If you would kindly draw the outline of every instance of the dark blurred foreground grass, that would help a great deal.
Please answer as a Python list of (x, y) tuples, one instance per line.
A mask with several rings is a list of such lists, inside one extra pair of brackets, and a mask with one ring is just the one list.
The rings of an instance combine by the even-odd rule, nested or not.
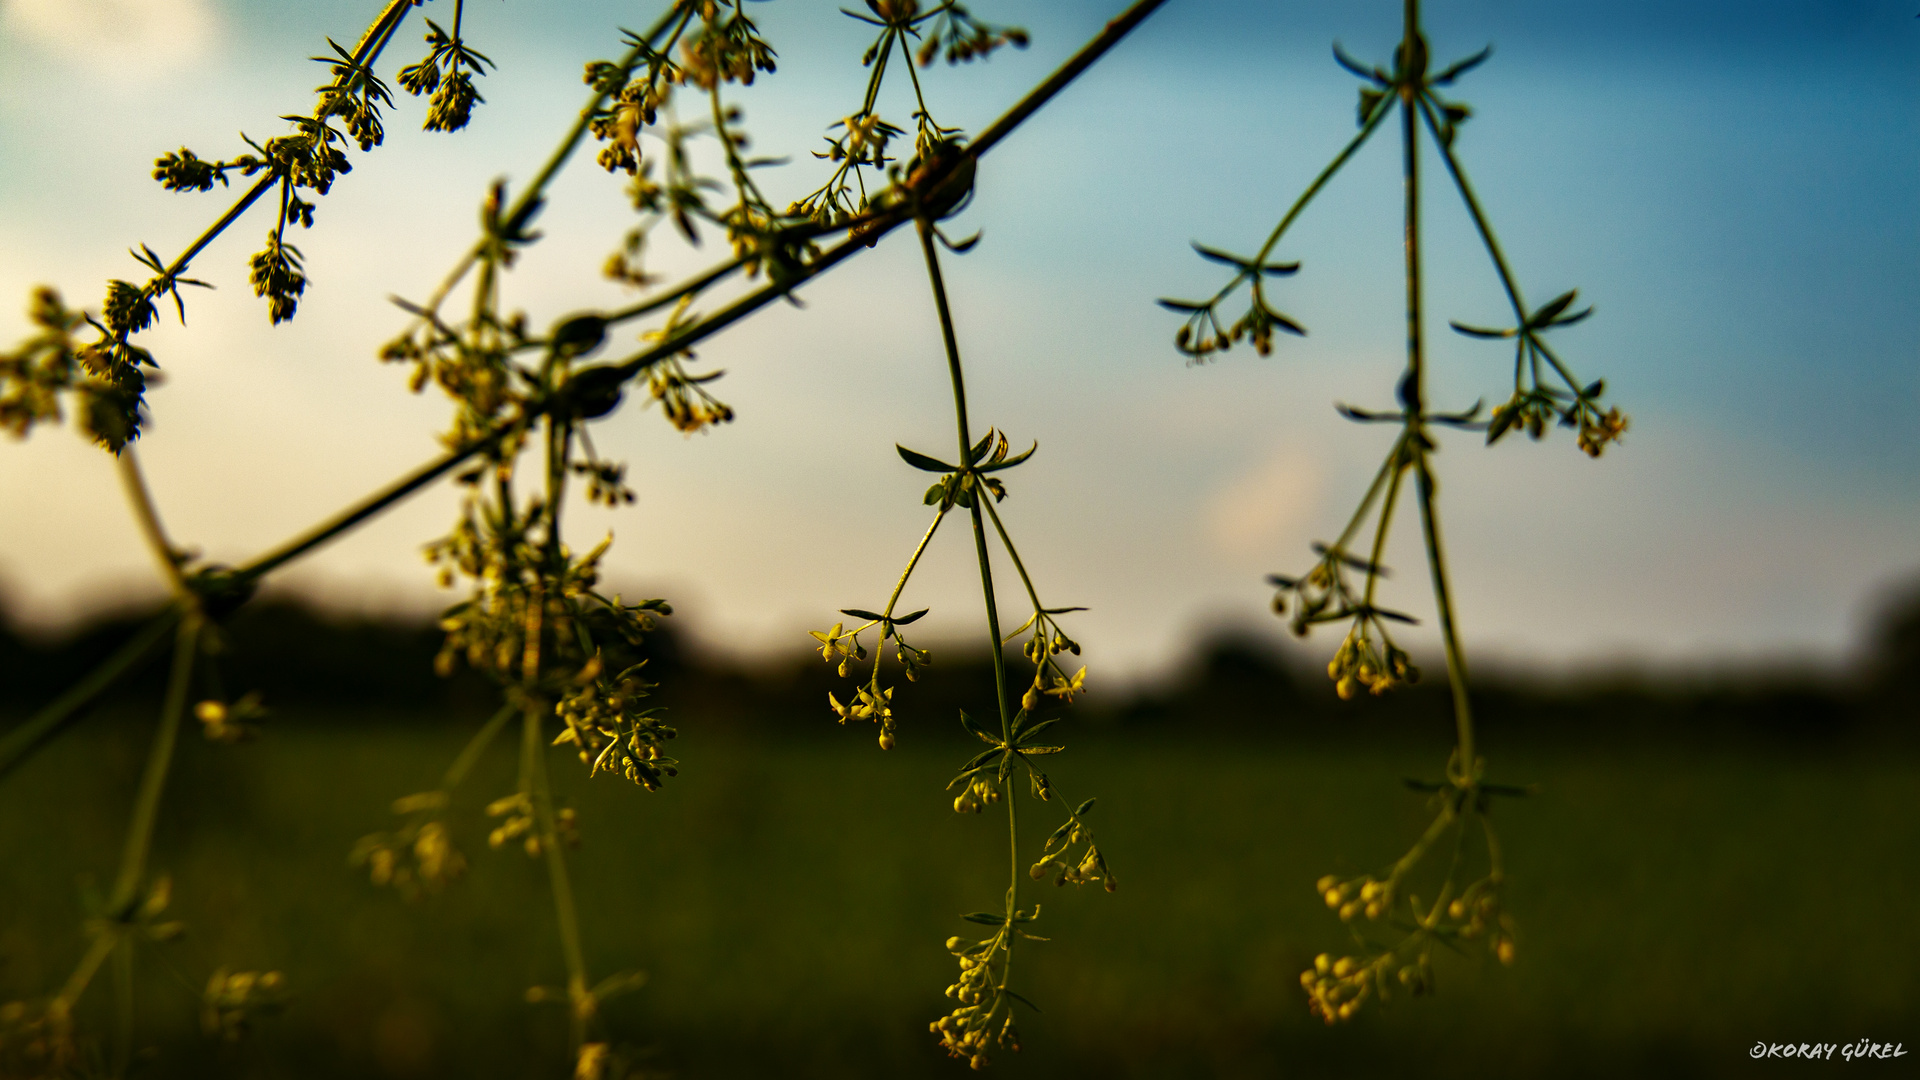
[[(1510, 908), (1522, 922), (1517, 964), (1443, 956), (1438, 997), (1368, 1008), (1356, 1022), (1331, 1030), (1310, 1019), (1296, 977), (1317, 951), (1341, 951), (1343, 931), (1311, 891), (1320, 873), (1374, 869), (1398, 855), (1421, 822), (1421, 803), (1397, 778), (1436, 773), (1445, 748), (1291, 745), (1280, 737), (1164, 738), (1142, 731), (1079, 733), (1053, 773), (1066, 794), (1101, 796), (1093, 818), (1123, 886), (1116, 895), (1038, 885), (1047, 942), (1017, 956), (1015, 985), (1046, 1010), (1023, 1021), (1027, 1049), (995, 1058), (1005, 1076), (1307, 1076), (1407, 1074), (1493, 1077), (1747, 1074), (1754, 1042), (1894, 1040), (1920, 1051), (1920, 756), (1831, 748), (1717, 749), (1700, 743), (1491, 749), (1503, 778), (1541, 781), (1539, 797), (1497, 809), (1511, 865)], [(686, 731), (682, 775), (658, 795), (554, 761), (559, 789), (580, 811), (585, 846), (573, 855), (593, 976), (643, 967), (649, 985), (608, 1007), (614, 1030), (661, 1071), (682, 1076), (959, 1076), (925, 1031), (954, 972), (940, 941), (965, 929), (957, 914), (996, 905), (1006, 868), (1000, 821), (955, 816), (939, 789), (962, 752), (908, 732), (891, 755), (876, 750), (867, 731), (803, 738)], [(564, 982), (543, 867), (518, 852), (488, 850), (483, 804), (512, 788), (512, 738), (505, 738), (460, 794), (453, 817), (470, 872), (448, 892), (408, 905), (346, 865), (355, 838), (391, 824), (390, 799), (432, 786), (467, 731), (406, 718), (281, 714), (258, 743), (234, 747), (188, 744), (168, 794), (154, 865), (172, 875), (186, 939), (141, 953), (143, 1042), (157, 1047), (148, 1076), (560, 1077), (566, 1073), (560, 1010), (523, 1003), (526, 987)], [(58, 987), (82, 949), (77, 879), (110, 877), (145, 740), (132, 720), (93, 717), (0, 784), (0, 1002)], [(198, 1033), (197, 996), (211, 970), (280, 968), (296, 991), (288, 1010), (239, 1047), (216, 1046)], [(93, 1031), (106, 1031), (104, 979), (82, 1014)], [(1053, 824), (1049, 806), (1021, 800), (1034, 839)], [(1906, 1072), (1910, 1059), (1852, 1064), (1851, 1072)]]

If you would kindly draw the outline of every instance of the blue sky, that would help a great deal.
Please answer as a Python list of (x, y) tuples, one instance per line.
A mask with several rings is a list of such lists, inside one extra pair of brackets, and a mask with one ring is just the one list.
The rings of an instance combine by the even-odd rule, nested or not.
[[(1470, 435), (1445, 443), (1443, 500), (1469, 647), (1502, 663), (1554, 666), (1846, 655), (1889, 588), (1920, 573), (1920, 47), (1913, 6), (1874, 2), (1673, 3), (1428, 2), (1435, 52), (1460, 56), (1493, 42), (1495, 57), (1456, 88), (1477, 109), (1458, 145), (1526, 290), (1540, 300), (1577, 286), (1597, 316), (1559, 336), (1563, 353), (1634, 416), (1625, 445), (1593, 463), (1564, 436), (1481, 449)], [(1304, 567), (1308, 542), (1336, 531), (1384, 447), (1383, 431), (1344, 423), (1330, 402), (1386, 406), (1399, 360), (1398, 147), (1383, 138), (1352, 164), (1281, 247), (1305, 266), (1275, 297), (1312, 332), (1263, 359), (1238, 351), (1202, 369), (1184, 367), (1154, 296), (1199, 294), (1216, 280), (1186, 242), (1249, 250), (1352, 129), (1354, 81), (1331, 62), (1329, 43), (1384, 60), (1397, 36), (1398, 3), (1172, 3), (989, 159), (960, 230), (984, 229), (983, 245), (949, 269), (977, 418), (1042, 444), (1004, 509), (1050, 603), (1091, 605), (1080, 625), (1096, 677), (1149, 678), (1221, 620), (1265, 625), (1263, 573)], [(446, 408), (371, 358), (399, 321), (384, 297), (425, 292), (464, 242), (489, 179), (525, 176), (580, 101), (579, 63), (617, 51), (609, 27), (648, 20), (642, 5), (475, 0), (468, 36), (500, 64), (472, 130), (457, 137), (419, 133), (417, 103), (402, 104), (387, 140), (323, 203), (305, 249), (314, 283), (297, 322), (273, 329), (245, 284), (245, 261), (266, 222), (245, 221), (195, 268), (221, 287), (150, 341), (169, 373), (142, 453), (171, 526), (214, 558), (242, 559), (428, 455)], [(702, 641), (759, 655), (796, 654), (836, 608), (878, 603), (922, 528), (921, 478), (895, 459), (890, 443), (944, 447), (947, 393), (918, 252), (903, 234), (803, 290), (806, 310), (774, 309), (703, 348), (740, 420), (689, 440), (633, 407), (595, 429), (601, 448), (631, 460), (639, 506), (575, 525), (586, 536), (613, 529), (617, 579), (673, 597)], [(215, 198), (168, 195), (146, 178), (153, 156), (184, 143), (206, 156), (235, 152), (235, 129), (269, 136), (278, 114), (306, 108), (323, 37), (352, 38), (371, 5), (340, 0), (289, 5), (202, 0), (0, 0), (0, 340), (19, 336), (28, 289), (45, 280), (92, 304), (136, 241), (175, 251), (218, 211)], [(153, 589), (106, 461), (65, 431), (0, 446), (0, 581), (42, 623)], [(813, 136), (858, 101), (860, 28), (815, 0), (776, 0), (757, 9), (783, 65), (742, 99), (760, 151), (800, 155), (769, 186), (789, 198), (814, 186)], [(622, 295), (595, 272), (629, 220), (617, 183), (587, 166), (566, 174), (510, 294), (537, 322)], [(1443, 320), (1498, 321), (1500, 294), (1463, 216), (1431, 167), (1428, 262), (1440, 401), (1502, 398), (1504, 351), (1447, 334)], [(422, 608), (439, 603), (417, 551), (451, 519), (449, 494), (428, 495), (288, 576), (344, 606)], [(929, 79), (939, 117), (976, 131), (1112, 15), (1106, 5), (979, 0), (979, 13), (1032, 28), (1034, 47)], [(959, 534), (935, 550), (916, 593), (936, 638), (969, 633), (978, 614)], [(1398, 546), (1395, 604), (1425, 608), (1417, 547)], [(690, 269), (712, 252), (664, 256)]]

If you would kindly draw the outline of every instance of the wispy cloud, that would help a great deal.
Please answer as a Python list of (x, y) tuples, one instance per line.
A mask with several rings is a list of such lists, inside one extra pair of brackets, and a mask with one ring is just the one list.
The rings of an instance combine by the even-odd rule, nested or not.
[(11, 0), (0, 7), (0, 23), (7, 36), (22, 39), (58, 60), (85, 68), (92, 74), (132, 80), (173, 72), (210, 54), (219, 36), (219, 20), (208, 0)]

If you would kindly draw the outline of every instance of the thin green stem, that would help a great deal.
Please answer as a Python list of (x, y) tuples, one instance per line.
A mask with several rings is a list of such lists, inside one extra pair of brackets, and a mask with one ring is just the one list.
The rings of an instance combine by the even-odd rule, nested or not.
[(496, 712), (469, 741), (444, 774), (440, 787), (442, 791), (451, 792), (461, 784), (467, 774), (483, 755), (493, 740), (506, 724), (519, 710), (516, 704), (509, 702)]
[(1363, 603), (1367, 607), (1372, 609), (1377, 583), (1380, 576), (1379, 569), (1383, 564), (1385, 547), (1406, 467), (1404, 462), (1399, 461), (1401, 449), (1404, 444), (1403, 440), (1396, 440), (1391, 477), (1376, 530), (1369, 561), (1370, 569), (1367, 575)]
[(1391, 109), (1383, 102), (1355, 136), (1309, 185), (1289, 209), (1262, 245), (1254, 261), (1257, 266), (1263, 264), (1286, 231), (1319, 192), (1375, 132)]
[(1033, 89), (972, 141), (967, 151), (975, 158), (981, 157), (1092, 65), (1163, 4), (1166, 0), (1137, 0), (1056, 70), (1049, 78)]
[(0, 739), (0, 779), (5, 776), (66, 724), (75, 719), (88, 704), (133, 670), (177, 624), (182, 611), (178, 605), (170, 605), (145, 627), (85, 678)]
[(908, 563), (896, 583), (883, 610), (883, 614), (890, 617), (909, 579), (939, 526), (943, 520), (948, 508), (943, 508), (936, 515), (913, 552)]
[(198, 615), (188, 614), (178, 627), (172, 668), (163, 703), (160, 722), (136, 796), (125, 848), (108, 907), (115, 918), (125, 918), (137, 899), (145, 873), (155, 825), (190, 688), (202, 625)]
[(530, 699), (524, 706), (523, 764), (540, 830), (541, 843), (546, 857), (563, 957), (567, 967), (571, 1049), (577, 1054), (586, 1037), (586, 1024), (592, 1013), (593, 1001), (589, 991), (576, 907), (555, 817), (541, 731), (542, 710), (537, 699)]
[(1437, 509), (1437, 484), (1432, 474), (1427, 454), (1422, 452), (1416, 462), (1419, 500), (1426, 548), (1442, 635), (1456, 721), (1460, 776), (1469, 784), (1477, 782), (1480, 770), (1475, 756), (1474, 727), (1468, 689), (1466, 661), (1458, 639)]
[(1487, 218), (1448, 141), (1442, 137), (1437, 121), (1427, 103), (1421, 101), (1420, 111), (1445, 164), (1487, 250), (1514, 311), (1517, 326), (1525, 326), (1528, 315), (1521, 292)]
[(136, 795), (126, 844), (106, 911), (94, 928), (94, 941), (47, 1010), (59, 1038), (64, 1039), (72, 1011), (105, 960), (119, 947), (126, 954), (115, 961), (116, 1019), (113, 1074), (123, 1075), (130, 1057), (133, 1021), (131, 951), (134, 945), (127, 931), (134, 920), (160, 803), (176, 743), (198, 647), (200, 617), (190, 614), (178, 628), (174, 663), (157, 731)]
[(1333, 550), (1344, 551), (1354, 535), (1358, 530), (1386, 482), (1393, 468), (1399, 448), (1396, 444), (1395, 451), (1387, 457), (1371, 482), (1358, 507), (1332, 546)]
[(113, 1033), (111, 1073), (116, 1078), (125, 1076), (132, 1061), (135, 1019), (134, 978), (134, 942), (131, 935), (122, 935), (118, 946), (112, 953), (112, 968), (115, 1009), (115, 1025)]
[(236, 571), (236, 576), (246, 579), (258, 579), (335, 538), (452, 471), (472, 457), (496, 445), (511, 433), (521, 421), (517, 419), (502, 422), (483, 436), (397, 480), (389, 486), (275, 549), (254, 559)]
[[(503, 220), (514, 220), (525, 215), (541, 196), (547, 186), (564, 166), (586, 134), (595, 114), (610, 96), (610, 92), (598, 92), (581, 111), (578, 118), (533, 179), (503, 216)], [(646, 45), (635, 45), (619, 63), (623, 69), (631, 68), (659, 38), (669, 30), (677, 20), (683, 25), (691, 18), (692, 6), (675, 5), (668, 10), (642, 38)]]
[[(930, 219), (919, 218), (917, 224), (941, 330), (954, 398), (959, 455), (963, 470), (976, 482), (972, 485), (970, 513), (986, 613), (998, 711), (1002, 729), (1002, 742), (1010, 747), (1013, 743), (1012, 718), (1009, 708), (1006, 668), (981, 505), (992, 496), (972, 468), (970, 431), (961, 361)], [(1018, 850), (1016, 801), (1010, 773), (1002, 784), (1004, 800), (1007, 804), (1010, 847), (1010, 882), (1006, 897), (1006, 916), (1010, 927), (1016, 910), (1020, 874)], [(1012, 946), (1010, 937), (1007, 942), (1007, 964), (1010, 969)]]
[(1037, 615), (1043, 614), (1043, 605), (1018, 553), (991, 501), (986, 501), (985, 507), (998, 535), (1018, 574)]
[(160, 567), (162, 575), (177, 598), (184, 604), (197, 604), (197, 599), (187, 584), (181, 571), (182, 555), (167, 537), (143, 474), (133, 445), (129, 442), (116, 456), (116, 465), (125, 492), (144, 540)]
[(609, 326), (632, 320), (671, 305), (686, 296), (699, 293), (740, 269), (744, 264), (745, 259), (736, 256), (693, 278), (687, 280), (668, 292), (607, 313), (604, 317)]

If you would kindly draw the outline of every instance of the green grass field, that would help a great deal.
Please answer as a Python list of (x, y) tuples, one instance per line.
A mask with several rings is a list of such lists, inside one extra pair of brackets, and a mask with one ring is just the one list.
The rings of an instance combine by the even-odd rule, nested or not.
[[(1390, 1067), (1429, 1076), (1744, 1075), (1755, 1041), (1901, 1040), (1920, 1051), (1920, 812), (1920, 761), (1908, 753), (1703, 747), (1488, 749), (1503, 777), (1542, 782), (1540, 797), (1499, 808), (1522, 944), (1514, 967), (1443, 956), (1438, 997), (1375, 1008), (1336, 1030), (1311, 1020), (1296, 978), (1315, 952), (1341, 949), (1344, 932), (1311, 891), (1320, 873), (1373, 869), (1397, 855), (1421, 822), (1421, 803), (1397, 779), (1436, 772), (1445, 752), (1215, 739), (1155, 746), (1141, 732), (1080, 733), (1053, 773), (1066, 794), (1101, 796), (1093, 819), (1123, 885), (1117, 895), (1033, 885), (1045, 908), (1038, 931), (1054, 938), (1017, 956), (1015, 985), (1046, 1011), (1023, 1022), (1027, 1049), (995, 1058), (1005, 1076), (1370, 1076)], [(1002, 819), (955, 816), (939, 788), (962, 751), (905, 733), (900, 750), (883, 755), (866, 732), (782, 739), (709, 732), (684, 725), (681, 777), (657, 795), (554, 761), (559, 791), (579, 808), (585, 845), (573, 855), (593, 975), (643, 967), (649, 985), (609, 1007), (615, 1030), (663, 1072), (684, 1076), (958, 1076), (925, 1033), (953, 973), (940, 941), (963, 928), (956, 915), (996, 904), (1005, 880)], [(465, 737), (452, 727), (295, 713), (277, 718), (260, 742), (236, 747), (188, 743), (170, 789), (154, 863), (176, 879), (174, 910), (190, 935), (141, 953), (141, 1041), (158, 1047), (149, 1076), (564, 1076), (564, 1026), (558, 1007), (524, 1004), (526, 987), (563, 982), (544, 871), (521, 853), (488, 850), (481, 805), (512, 787), (512, 739), (503, 739), (455, 804), (470, 871), (451, 891), (411, 904), (369, 884), (345, 857), (359, 835), (391, 825), (390, 799), (431, 786)], [(108, 715), (87, 720), (0, 786), (0, 1001), (49, 992), (82, 949), (77, 880), (110, 877), (144, 744), (132, 725)], [(296, 993), (288, 1010), (240, 1047), (216, 1046), (198, 1033), (197, 992), (219, 966), (283, 969)], [(104, 979), (82, 1017), (106, 1031)], [(1037, 842), (1048, 806), (1022, 799)], [(1855, 1064), (1855, 1070), (1896, 1071), (1911, 1060)]]

